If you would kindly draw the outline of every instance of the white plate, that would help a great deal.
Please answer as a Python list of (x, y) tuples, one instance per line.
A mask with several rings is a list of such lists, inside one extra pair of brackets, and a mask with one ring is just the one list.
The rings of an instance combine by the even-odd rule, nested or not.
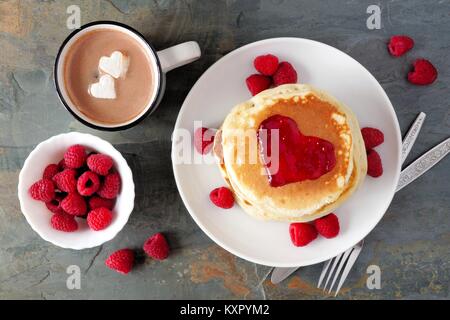
[[(190, 214), (203, 231), (218, 244), (232, 253), (242, 258), (259, 264), (282, 267), (303, 266), (318, 263), (333, 257), (354, 245), (366, 236), (379, 222), (392, 200), (400, 173), (400, 161), (401, 139), (399, 127), (395, 112), (385, 92), (376, 80), (362, 65), (346, 54), (330, 46), (311, 40), (296, 38), (275, 38), (252, 43), (227, 54), (208, 69), (193, 87), (184, 102), (175, 125), (175, 130), (183, 128), (193, 132), (194, 122), (201, 120), (206, 127), (218, 128), (232, 107), (238, 103), (248, 100), (251, 96), (246, 87), (245, 80), (249, 75), (256, 72), (253, 67), (253, 59), (258, 55), (271, 53), (293, 64), (298, 73), (300, 83), (308, 83), (325, 90), (350, 107), (357, 114), (361, 127), (370, 126), (380, 128), (385, 133), (385, 142), (377, 148), (383, 161), (384, 173), (382, 177), (376, 179), (367, 177), (360, 189), (346, 202), (335, 211), (340, 220), (341, 230), (339, 235), (333, 239), (318, 238), (306, 247), (296, 247), (292, 245), (288, 231), (289, 223), (259, 221), (250, 217), (237, 205), (228, 211), (216, 207), (209, 201), (209, 193), (213, 188), (225, 185), (216, 164), (177, 164), (173, 160), (173, 168), (176, 182), (181, 196)], [(175, 150), (175, 138), (171, 149)]]

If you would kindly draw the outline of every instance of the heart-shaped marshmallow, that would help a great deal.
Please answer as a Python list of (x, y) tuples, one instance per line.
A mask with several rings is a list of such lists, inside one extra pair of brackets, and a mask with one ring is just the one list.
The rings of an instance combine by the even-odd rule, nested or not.
[(108, 57), (106, 56), (102, 56), (99, 61), (99, 69), (117, 79), (117, 78), (125, 76), (128, 69), (129, 63), (129, 58), (121, 53), (120, 51), (115, 51)]
[(107, 99), (116, 99), (116, 95), (114, 79), (111, 75), (107, 74), (100, 76), (99, 82), (91, 84), (89, 87), (89, 92), (92, 96), (96, 98)]

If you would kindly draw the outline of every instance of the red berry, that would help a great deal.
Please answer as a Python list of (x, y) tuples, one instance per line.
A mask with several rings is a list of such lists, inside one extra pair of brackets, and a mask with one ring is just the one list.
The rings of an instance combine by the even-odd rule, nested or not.
[(292, 243), (296, 246), (299, 247), (305, 246), (317, 238), (318, 233), (317, 232), (313, 225), (306, 223), (291, 223), (289, 229), (289, 231)]
[(69, 193), (61, 202), (61, 208), (66, 212), (72, 215), (80, 216), (84, 215), (87, 211), (87, 206), (84, 198), (74, 191), (73, 193)]
[(367, 174), (372, 177), (378, 177), (382, 175), (383, 173), (382, 161), (379, 155), (374, 149), (368, 151), (367, 155), (367, 159), (368, 167)]
[(59, 168), (57, 164), (49, 164), (44, 170), (42, 179), (47, 179), (52, 180), (53, 176), (57, 174), (59, 172)]
[(409, 82), (418, 85), (428, 85), (432, 83), (436, 80), (438, 74), (437, 70), (430, 61), (423, 59), (417, 59), (413, 64), (414, 70), (408, 73), (408, 78), (407, 76)]
[(339, 221), (336, 215), (332, 213), (329, 214), (314, 221), (314, 223), (315, 227), (319, 234), (326, 238), (333, 238), (337, 236), (340, 230)]
[(114, 199), (105, 199), (97, 196), (93, 196), (93, 197), (89, 199), (89, 206), (90, 210), (96, 209), (97, 208), (104, 207), (110, 210), (114, 209), (115, 201)]
[(77, 173), (76, 170), (72, 169), (64, 169), (63, 171), (58, 173), (53, 177), (53, 181), (54, 181), (58, 190), (65, 192), (75, 192), (77, 189), (77, 181), (76, 177)]
[(248, 89), (252, 95), (253, 96), (267, 89), (271, 86), (271, 80), (269, 77), (259, 74), (254, 74), (249, 76), (246, 80), (246, 82)]
[(63, 210), (60, 205), (61, 203), (61, 202), (65, 196), (64, 194), (60, 192), (56, 192), (55, 195), (55, 196), (51, 201), (46, 203), (46, 207), (52, 212), (55, 213), (59, 213), (63, 212)]
[(413, 48), (414, 44), (414, 43), (413, 39), (407, 36), (403, 35), (395, 35), (390, 38), (390, 41), (388, 45), (388, 49), (391, 55), (395, 56), (396, 57), (400, 56), (404, 54), (408, 51)]
[(58, 213), (56, 213), (52, 216), (51, 221), (51, 225), (54, 229), (65, 232), (72, 232), (77, 230), (78, 229), (78, 225), (74, 217), (66, 213), (62, 212)]
[(224, 187), (220, 187), (211, 191), (210, 196), (210, 200), (217, 206), (221, 208), (228, 209), (234, 206), (234, 197), (232, 192), (228, 188)]
[(113, 161), (111, 157), (107, 155), (103, 154), (91, 154), (87, 159), (87, 164), (90, 170), (100, 175), (104, 176), (108, 174), (113, 165)]
[(197, 151), (202, 154), (205, 154), (211, 150), (212, 144), (214, 141), (214, 134), (211, 129), (210, 131), (208, 128), (202, 127), (201, 128), (197, 128), (194, 133), (194, 145)]
[(100, 181), (98, 175), (91, 171), (86, 171), (78, 178), (77, 185), (77, 190), (80, 195), (85, 196), (89, 196), (93, 194), (99, 189), (100, 185)]
[(128, 249), (122, 249), (117, 251), (116, 251), (109, 256), (105, 261), (105, 265), (111, 269), (116, 271), (122, 274), (128, 274), (132, 270), (135, 258), (134, 250)]
[(384, 134), (380, 130), (375, 128), (366, 127), (361, 129), (361, 131), (365, 145), (366, 150), (369, 150), (383, 143), (384, 141)]
[(276, 72), (273, 76), (273, 82), (274, 86), (278, 86), (284, 84), (290, 84), (297, 83), (297, 72), (289, 62), (281, 62)]
[(148, 238), (144, 244), (143, 248), (147, 255), (157, 260), (163, 260), (167, 258), (168, 257), (170, 248), (163, 234), (159, 233), (156, 234)]
[(277, 70), (279, 61), (277, 57), (271, 54), (267, 54), (265, 55), (261, 55), (255, 58), (254, 61), (254, 66), (257, 71), (264, 75), (268, 76), (272, 76)]
[(99, 208), (95, 209), (94, 209), (89, 212), (87, 218), (87, 222), (89, 226), (92, 230), (97, 231), (102, 230), (109, 226), (112, 220), (112, 214), (110, 210), (106, 208), (102, 207)]
[(58, 169), (59, 171), (63, 171), (63, 170), (68, 168), (65, 163), (64, 159), (62, 159), (58, 164)]
[(120, 175), (117, 173), (111, 173), (106, 176), (97, 193), (100, 197), (108, 199), (112, 199), (116, 198), (118, 193), (119, 193), (121, 185)]
[(48, 202), (52, 200), (54, 198), (55, 194), (55, 190), (54, 185), (52, 181), (48, 179), (41, 179), (33, 184), (29, 189), (29, 192), (31, 196), (34, 200), (40, 200), (38, 201)]
[(83, 166), (86, 160), (86, 151), (84, 147), (80, 145), (73, 145), (68, 148), (64, 155), (64, 164), (69, 168), (75, 169)]

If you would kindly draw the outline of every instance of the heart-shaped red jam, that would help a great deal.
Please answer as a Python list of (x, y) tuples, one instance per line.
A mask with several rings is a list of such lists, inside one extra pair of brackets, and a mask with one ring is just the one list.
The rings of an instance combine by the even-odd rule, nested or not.
[[(267, 172), (269, 182), (271, 187), (279, 187), (291, 183), (306, 180), (314, 180), (329, 172), (334, 168), (336, 161), (334, 147), (332, 143), (326, 140), (312, 136), (306, 136), (301, 133), (295, 121), (288, 117), (280, 115), (275, 115), (268, 118), (261, 123), (258, 132), (259, 151)], [(279, 145), (278, 154), (278, 166), (273, 162), (277, 160), (272, 158), (272, 130), (278, 130), (278, 139)]]

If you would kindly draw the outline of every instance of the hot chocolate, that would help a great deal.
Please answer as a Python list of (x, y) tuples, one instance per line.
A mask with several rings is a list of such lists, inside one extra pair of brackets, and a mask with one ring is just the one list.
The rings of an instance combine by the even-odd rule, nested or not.
[(155, 97), (155, 76), (158, 70), (153, 70), (151, 61), (146, 50), (138, 41), (128, 34), (114, 29), (98, 29), (86, 33), (79, 37), (69, 48), (65, 59), (63, 76), (66, 90), (71, 101), (75, 107), (87, 117), (97, 122), (112, 125), (124, 123), (133, 119), (141, 113)]

